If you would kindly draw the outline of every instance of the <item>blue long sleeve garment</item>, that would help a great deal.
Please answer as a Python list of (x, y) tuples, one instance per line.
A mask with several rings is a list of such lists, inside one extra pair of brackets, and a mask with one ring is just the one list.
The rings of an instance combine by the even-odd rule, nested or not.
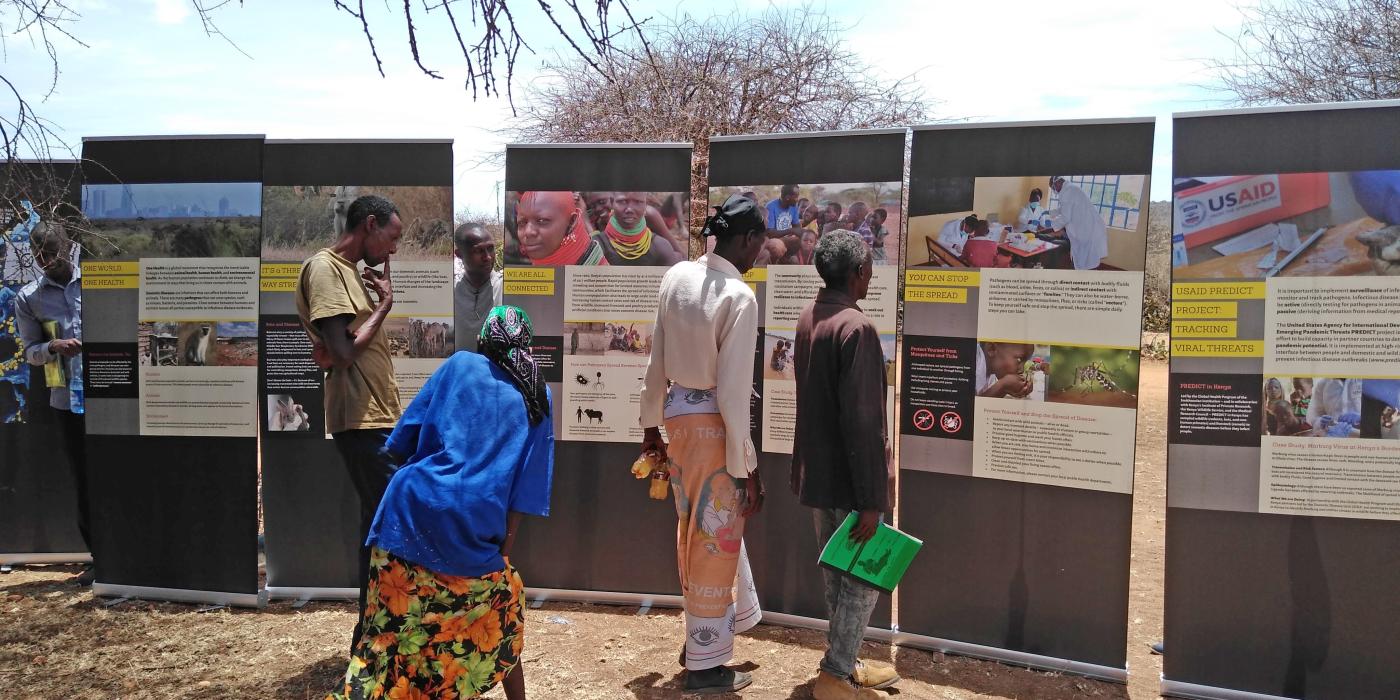
[(366, 542), (439, 573), (477, 578), (505, 567), (499, 550), (505, 539), (508, 511), (548, 516), (553, 464), (553, 424), (551, 416), (530, 427), (521, 393), (506, 374), (484, 356), (464, 351), (455, 353), (430, 378), (408, 408), (384, 447), (398, 458), (408, 455), (389, 483)]

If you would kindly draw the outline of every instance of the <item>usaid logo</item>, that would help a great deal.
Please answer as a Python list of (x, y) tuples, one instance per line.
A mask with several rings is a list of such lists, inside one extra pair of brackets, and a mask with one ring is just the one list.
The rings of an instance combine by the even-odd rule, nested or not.
[(1179, 209), (1183, 226), (1193, 228), (1201, 224), (1206, 219), (1206, 208), (1203, 203), (1197, 200), (1190, 200), (1181, 204)]

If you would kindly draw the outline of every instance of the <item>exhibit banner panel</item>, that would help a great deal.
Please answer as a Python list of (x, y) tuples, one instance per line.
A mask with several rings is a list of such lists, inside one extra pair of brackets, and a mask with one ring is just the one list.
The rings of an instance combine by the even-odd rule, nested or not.
[[(827, 615), (823, 584), (816, 562), (824, 542), (817, 542), (811, 511), (797, 500), (789, 485), (796, 414), (794, 343), (798, 316), (824, 285), (813, 263), (813, 251), (823, 234), (836, 230), (856, 231), (872, 248), (873, 272), (867, 297), (858, 304), (879, 331), (885, 358), (887, 392), (886, 433), (893, 441), (898, 284), (905, 217), (903, 183), (906, 129), (712, 138), (710, 154), (709, 203), (713, 208), (736, 194), (754, 199), (765, 216), (768, 238), (748, 279), (759, 300), (760, 324), (755, 361), (755, 386), (751, 421), (767, 495), (763, 512), (746, 523), (745, 539), (764, 611), (825, 620)], [(886, 630), (891, 626), (890, 598), (883, 595), (869, 624)]]
[[(1164, 692), (1214, 698), (1240, 691), (1287, 697), (1394, 697), (1400, 694), (1400, 644), (1394, 635), (1400, 604), (1394, 592), (1400, 576), (1400, 359), (1400, 143), (1400, 101), (1176, 115), (1174, 122), (1172, 262), (1173, 290), (1172, 358), (1169, 390), (1167, 559), (1166, 563)], [(1280, 142), (1309, 146), (1279, 149)]]
[(434, 370), (455, 350), (453, 291), (452, 142), (448, 140), (272, 141), (266, 141), (263, 164), (263, 237), (261, 250), (260, 335), (263, 340), (259, 392), (264, 521), (268, 596), (275, 598), (354, 598), (358, 593), (359, 498), (326, 429), (323, 372), (312, 359), (311, 341), (298, 319), (295, 294), (302, 263), (319, 250), (332, 246), (344, 229), (347, 208), (358, 196), (375, 195), (389, 199), (398, 209), (404, 235), (389, 263), (395, 303), (385, 324), (402, 405), (406, 407)]
[[(17, 161), (0, 165), (0, 564), (68, 562), (88, 560), (87, 548), (77, 529), (77, 494), (60, 445), (62, 440), (50, 402), (44, 368), (30, 366), (26, 361), (14, 304), (20, 291), (43, 276), (30, 250), (30, 235), (35, 229), (78, 216), (80, 176), (76, 161)], [(75, 244), (71, 256), (75, 265), (81, 263), (81, 248)]]
[(1149, 182), (1154, 122), (1150, 119), (934, 126), (914, 130), (905, 272), (899, 444), (901, 528), (927, 543), (901, 585), (900, 628), (906, 634), (1006, 650), (1005, 660), (1110, 678), (1124, 678), (1131, 519)]
[(687, 144), (601, 144), (597, 145), (509, 145), (506, 150), (504, 272), (504, 302), (525, 309), (534, 326), (533, 351), (552, 393), (555, 434), (555, 467), (550, 517), (525, 519), (513, 560), (527, 575), (526, 585), (583, 597), (600, 592), (652, 595), (680, 593), (675, 564), (676, 511), (669, 495), (665, 501), (648, 499), (648, 482), (635, 480), (629, 469), (640, 453), (639, 392), (650, 353), (660, 281), (669, 265), (689, 258), (689, 200), (691, 147)]
[(203, 600), (246, 605), (259, 604), (257, 569), (257, 476), (258, 258), (261, 236), (261, 136), (198, 137), (85, 138), (82, 206), (91, 228), (83, 264), (84, 379), (98, 592), (180, 600)]

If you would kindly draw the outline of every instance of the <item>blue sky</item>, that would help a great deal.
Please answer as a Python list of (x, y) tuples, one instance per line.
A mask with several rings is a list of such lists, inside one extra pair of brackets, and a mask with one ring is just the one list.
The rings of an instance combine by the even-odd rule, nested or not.
[[(378, 3), (366, 3), (379, 18), (378, 42), (388, 78), (379, 78), (356, 21), (334, 10), (330, 1), (255, 3), (219, 11), (220, 26), (251, 59), (217, 38), (208, 38), (183, 0), (73, 0), (83, 18), (70, 29), (90, 47), (60, 41), (62, 68), (56, 93), (38, 107), (76, 150), (83, 136), (151, 134), (265, 133), (269, 138), (455, 138), (455, 205), (495, 211), (500, 170), (478, 162), (503, 147), (503, 138), (492, 132), (511, 116), (504, 99), (472, 100), (461, 84), (455, 42), (436, 19), (418, 18), (429, 66), (440, 69), (447, 80), (422, 77), (408, 57), (401, 21)], [(1226, 106), (1227, 96), (1209, 90), (1203, 59), (1230, 55), (1228, 36), (1239, 26), (1239, 10), (1218, 0), (1183, 0), (1172, 4), (1090, 0), (1075, 2), (916, 3), (896, 0), (817, 3), (847, 27), (853, 48), (886, 77), (912, 76), (923, 85), (939, 118), (996, 121), (1155, 116), (1158, 120), (1152, 199), (1169, 196), (1170, 113)], [(33, 96), (47, 90), (50, 70), (41, 51), (17, 38), (6, 43), (5, 72)], [(560, 45), (537, 12), (530, 8), (522, 19), (538, 53), (521, 55), (517, 92)], [(634, 1), (634, 11), (643, 16), (687, 12), (698, 15), (736, 11), (733, 3)], [(799, 2), (773, 2), (781, 10)]]

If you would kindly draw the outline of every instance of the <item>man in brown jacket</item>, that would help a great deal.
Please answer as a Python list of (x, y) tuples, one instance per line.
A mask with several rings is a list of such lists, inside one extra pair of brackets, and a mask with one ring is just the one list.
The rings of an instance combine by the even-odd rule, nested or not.
[[(824, 545), (852, 510), (860, 515), (850, 537), (860, 543), (873, 537), (884, 514), (890, 511), (889, 474), (885, 428), (886, 388), (883, 353), (877, 329), (855, 303), (865, 298), (872, 274), (872, 254), (861, 237), (846, 229), (824, 234), (814, 253), (815, 265), (826, 286), (798, 317), (795, 363), (797, 416), (792, 469), (792, 488), (804, 505), (813, 508), (819, 547)], [(857, 652), (880, 591), (845, 575), (823, 569), (829, 624), (828, 648), (812, 693), (817, 700), (880, 697), (871, 689), (888, 688), (900, 679), (892, 667), (857, 661)]]

